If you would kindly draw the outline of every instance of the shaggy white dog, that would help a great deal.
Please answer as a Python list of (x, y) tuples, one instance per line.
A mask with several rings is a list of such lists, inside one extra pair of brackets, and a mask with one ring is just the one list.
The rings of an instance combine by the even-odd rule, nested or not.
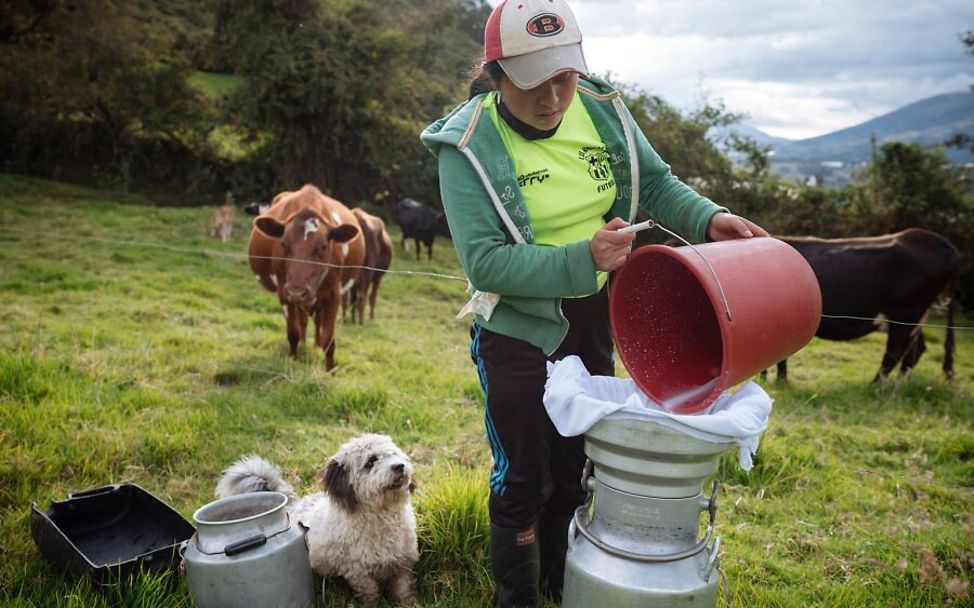
[(386, 435), (366, 434), (347, 441), (329, 461), (320, 476), (321, 492), (298, 499), (292, 486), (285, 481), (278, 468), (258, 456), (245, 456), (226, 470), (216, 487), (216, 496), (221, 497), (257, 491), (277, 491), (289, 496), (289, 513), (308, 528), (307, 540), (312, 568), (322, 577), (341, 576), (350, 584), (359, 599), (370, 602), (377, 600), (385, 591), (403, 603), (416, 604), (414, 566), (419, 557), (415, 521), (411, 503), (413, 468), (409, 458)]

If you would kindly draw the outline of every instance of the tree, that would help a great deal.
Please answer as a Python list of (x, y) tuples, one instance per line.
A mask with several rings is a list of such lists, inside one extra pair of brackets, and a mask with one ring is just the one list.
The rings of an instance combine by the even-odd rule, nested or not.
[(729, 138), (729, 151), (742, 161), (737, 166), (726, 153), (706, 136), (713, 129), (738, 123), (741, 117), (726, 111), (721, 103), (707, 103), (686, 113), (680, 112), (660, 97), (631, 86), (615, 84), (620, 90), (636, 121), (658, 153), (681, 179), (702, 194), (742, 215), (749, 217), (768, 229), (777, 230), (793, 225), (786, 210), (795, 205), (797, 187), (785, 184), (782, 180), (770, 174), (767, 147), (761, 147), (752, 140), (737, 136)]
[[(424, 185), (424, 194), (436, 196), (434, 161), (418, 142), (419, 133), (463, 86), (445, 50), (444, 33), (456, 30), (457, 16), (464, 14), (459, 3), (447, 0), (419, 0), (390, 2), (377, 11), (375, 2), (364, 0), (340, 0), (326, 3), (313, 0), (271, 1), (242, 3), (226, 0), (217, 8), (216, 34), (222, 54), (246, 83), (233, 99), (233, 111), (245, 127), (271, 135), (260, 153), (263, 162), (275, 167), (280, 187), (294, 187), (309, 181), (342, 198), (352, 200), (382, 196), (389, 190), (402, 190), (404, 182), (415, 186), (415, 174), (431, 176)], [(464, 50), (477, 45), (463, 33)], [(483, 4), (466, 2), (467, 8)]]
[(694, 183), (709, 193), (714, 193), (731, 181), (732, 164), (705, 136), (711, 128), (732, 124), (738, 120), (736, 116), (725, 112), (721, 106), (705, 105), (684, 115), (661, 97), (631, 85), (613, 82), (614, 86), (620, 91), (637, 124), (646, 135), (654, 148), (671, 167), (673, 172), (685, 180)]
[(58, 0), (11, 0), (0, 5), (0, 43), (17, 43), (24, 37), (34, 32), (44, 18), (58, 7)]
[[(968, 147), (974, 153), (974, 136), (966, 133), (956, 133), (944, 143), (945, 146), (960, 148)], [(966, 53), (974, 56), (974, 29), (961, 35), (961, 41), (967, 48)], [(969, 87), (974, 91), (974, 83)]]
[[(111, 0), (90, 0), (79, 3), (33, 1), (19, 4), (24, 14), (1, 37), (7, 43), (0, 46), (0, 124), (5, 158), (15, 157), (36, 171), (84, 149), (97, 163), (102, 156), (124, 188), (128, 186), (133, 163), (146, 140), (163, 140), (189, 151), (198, 150), (203, 138), (195, 127), (202, 115), (202, 105), (186, 82), (189, 66), (168, 54), (164, 40), (132, 14), (130, 6)], [(36, 12), (30, 17), (28, 6)]]
[(965, 196), (965, 184), (958, 169), (950, 165), (941, 149), (925, 150), (917, 144), (887, 142), (879, 150), (873, 162), (867, 169), (866, 180), (871, 180), (872, 188), (856, 185), (848, 188), (855, 194), (857, 218), (867, 234), (896, 231), (915, 226), (935, 231), (947, 237), (961, 252), (961, 270), (954, 287), (956, 296), (965, 309), (974, 311), (974, 206), (969, 196)]
[(881, 218), (880, 222), (891, 228), (898, 230), (914, 226), (921, 226), (943, 232), (951, 229), (962, 217), (967, 208), (963, 195), (963, 187), (941, 150), (925, 150), (916, 143), (887, 142), (880, 149), (868, 171), (875, 189), (875, 210)]

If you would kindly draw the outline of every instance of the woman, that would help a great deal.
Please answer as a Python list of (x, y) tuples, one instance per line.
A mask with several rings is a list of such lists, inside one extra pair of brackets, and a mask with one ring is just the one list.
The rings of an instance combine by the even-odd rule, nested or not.
[(759, 226), (730, 213), (680, 182), (646, 141), (616, 91), (599, 78), (589, 77), (581, 47), (581, 35), (570, 8), (561, 0), (518, 0), (499, 4), (492, 12), (485, 30), (484, 70), (496, 90), (478, 94), (426, 129), (420, 138), (438, 159), (442, 199), (455, 247), (475, 293), (463, 311), (474, 312), (471, 351), (485, 393), (487, 434), (494, 460), (490, 480), (491, 561), (498, 607), (538, 606), (540, 589), (555, 598), (560, 597), (569, 521), (585, 497), (579, 481), (585, 460), (582, 437), (560, 437), (548, 418), (542, 403), (547, 363), (575, 353), (593, 375), (614, 375), (613, 348), (608, 322), (607, 275), (625, 262), (635, 235), (617, 231), (633, 221), (638, 208), (695, 242), (767, 235)]

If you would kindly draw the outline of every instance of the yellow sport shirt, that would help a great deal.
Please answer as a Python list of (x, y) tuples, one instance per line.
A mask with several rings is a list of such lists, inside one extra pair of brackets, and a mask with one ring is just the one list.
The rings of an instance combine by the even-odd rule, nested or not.
[[(517, 133), (498, 113), (496, 93), (486, 96), (483, 105), (498, 131), (513, 162), (535, 237), (535, 244), (545, 246), (560, 246), (589, 239), (605, 224), (604, 219), (616, 197), (616, 184), (612, 173), (607, 150), (577, 93), (556, 132), (548, 138), (530, 140)], [(608, 274), (600, 271), (597, 277), (600, 289), (604, 284)]]

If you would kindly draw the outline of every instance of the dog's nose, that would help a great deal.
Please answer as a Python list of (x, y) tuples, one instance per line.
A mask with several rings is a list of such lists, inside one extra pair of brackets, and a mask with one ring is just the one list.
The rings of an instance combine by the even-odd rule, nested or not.
[(405, 465), (401, 463), (391, 466), (392, 470), (396, 473), (401, 473), (405, 470)]

